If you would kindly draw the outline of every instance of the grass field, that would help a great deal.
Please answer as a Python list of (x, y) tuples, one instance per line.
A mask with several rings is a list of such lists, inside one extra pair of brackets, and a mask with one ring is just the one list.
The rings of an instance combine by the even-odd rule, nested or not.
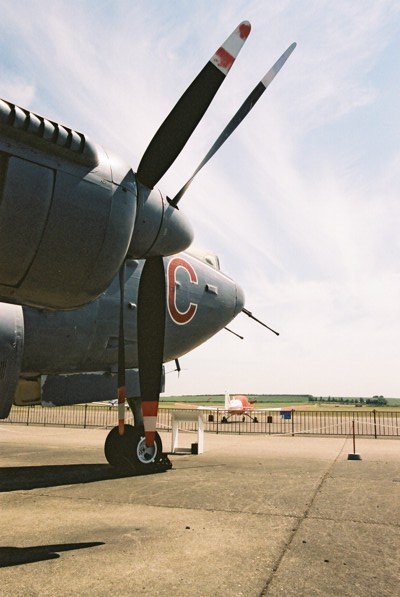
[[(248, 395), (250, 400), (256, 400), (255, 408), (282, 407), (287, 407), (299, 405), (307, 405), (307, 407), (315, 409), (326, 408), (334, 408), (339, 407), (345, 409), (354, 409), (354, 403), (343, 404), (342, 402), (310, 402), (309, 399), (313, 395), (290, 395), (286, 394), (278, 395), (270, 395)], [(186, 395), (184, 396), (161, 396), (161, 406), (169, 407), (177, 403), (185, 403), (206, 406), (224, 406), (224, 395)], [(400, 398), (386, 398), (387, 402), (387, 406), (378, 408), (390, 408), (400, 406)], [(374, 408), (374, 406), (364, 404), (362, 408)], [(354, 400), (355, 397), (343, 397), (344, 400)], [(361, 397), (365, 400), (372, 397)], [(327, 397), (322, 397), (326, 400)]]

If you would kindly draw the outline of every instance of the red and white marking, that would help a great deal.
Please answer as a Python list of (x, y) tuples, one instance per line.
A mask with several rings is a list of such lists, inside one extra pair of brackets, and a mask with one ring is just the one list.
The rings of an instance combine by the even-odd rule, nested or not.
[(178, 325), (184, 325), (190, 322), (196, 314), (198, 306), (190, 301), (188, 308), (184, 311), (179, 310), (176, 303), (176, 273), (179, 268), (185, 270), (189, 277), (190, 284), (198, 284), (198, 279), (197, 274), (193, 266), (187, 261), (181, 258), (176, 257), (171, 259), (168, 264), (167, 271), (167, 305), (169, 314), (172, 320)]
[(142, 401), (142, 409), (144, 424), (145, 438), (146, 446), (150, 447), (154, 445), (155, 436), (159, 401)]
[(229, 71), (248, 36), (251, 30), (251, 24), (247, 21), (245, 21), (240, 24), (224, 43), (216, 52), (211, 59), (211, 61), (225, 76)]

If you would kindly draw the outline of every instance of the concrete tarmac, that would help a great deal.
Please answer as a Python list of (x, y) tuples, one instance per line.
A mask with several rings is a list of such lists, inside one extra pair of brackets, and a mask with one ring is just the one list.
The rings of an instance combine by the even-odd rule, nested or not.
[[(172, 455), (173, 469), (161, 474), (141, 476), (117, 476), (104, 460), (103, 445), (107, 431), (24, 426), (0, 424), (0, 596), (96, 595), (253, 596), (398, 596), (400, 588), (400, 441), (361, 439), (356, 442), (362, 461), (347, 461), (352, 441), (341, 438), (284, 437), (256, 435), (229, 436), (206, 434), (204, 455)], [(196, 436), (180, 433), (180, 445), (189, 446)], [(170, 434), (162, 433), (165, 450), (170, 448)]]

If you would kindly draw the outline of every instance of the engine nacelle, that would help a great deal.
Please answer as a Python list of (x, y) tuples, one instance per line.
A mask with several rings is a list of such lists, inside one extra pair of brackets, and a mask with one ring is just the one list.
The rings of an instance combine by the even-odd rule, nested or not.
[(93, 143), (83, 134), (39, 116), (0, 99), (0, 300), (37, 307), (66, 310), (73, 309), (91, 302), (106, 290), (126, 256), (134, 258), (171, 255), (187, 248), (193, 239), (192, 227), (178, 209), (172, 207), (159, 193), (137, 184), (136, 177), (131, 168)]
[(0, 303), (0, 419), (7, 417), (10, 411), (18, 383), (19, 376), (21, 369), (22, 358), (24, 342), (24, 323), (22, 307), (17, 305), (5, 304)]
[(0, 298), (7, 301), (57, 309), (71, 309), (90, 302), (106, 289), (117, 271), (125, 256), (131, 239), (136, 213), (136, 183), (134, 174), (128, 166), (110, 160), (102, 148), (92, 143), (82, 134), (47, 120), (11, 104), (0, 100)]

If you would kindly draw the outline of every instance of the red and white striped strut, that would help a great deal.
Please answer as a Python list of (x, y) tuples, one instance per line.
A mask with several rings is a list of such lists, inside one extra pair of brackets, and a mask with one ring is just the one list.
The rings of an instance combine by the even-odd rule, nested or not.
[(216, 52), (210, 60), (225, 76), (228, 73), (249, 34), (250, 34), (251, 26), (247, 20), (241, 23), (227, 39), (224, 43)]

